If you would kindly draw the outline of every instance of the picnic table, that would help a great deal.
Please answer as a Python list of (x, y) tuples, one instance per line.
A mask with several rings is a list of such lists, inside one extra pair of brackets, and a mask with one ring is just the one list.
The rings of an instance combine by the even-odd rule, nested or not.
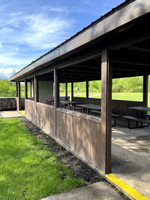
[(91, 104), (79, 104), (76, 106), (82, 108), (82, 112), (83, 114), (83, 109), (86, 108), (87, 110), (88, 115), (89, 113), (89, 111), (92, 110), (99, 110), (100, 112), (101, 108), (101, 105)]
[[(143, 117), (143, 112), (147, 112), (150, 111), (150, 108), (148, 107), (141, 106), (137, 106), (135, 107), (129, 107), (129, 109), (134, 110), (138, 111), (137, 112), (136, 117), (130, 116), (124, 116), (122, 117), (128, 120), (128, 128), (131, 128), (130, 123), (130, 121), (135, 121), (136, 123), (136, 127), (131, 127), (134, 128), (141, 128), (146, 126), (143, 126), (143, 122), (144, 124), (148, 124), (149, 127), (150, 123), (150, 120), (145, 119), (140, 117), (141, 116)], [(138, 124), (140, 121), (141, 125), (139, 126)], [(148, 114), (144, 114), (148, 116), (150, 115)], [(140, 113), (141, 111), (141, 114)]]
[(139, 111), (144, 112), (145, 111), (146, 112), (150, 111), (150, 107), (136, 106), (138, 107), (129, 107), (129, 109), (136, 110), (139, 115)]
[(60, 101), (60, 103), (65, 109), (66, 105), (69, 105), (71, 111), (71, 107), (72, 105), (75, 112), (75, 106), (79, 103), (75, 101)]
[(47, 98), (46, 101), (47, 104), (54, 105), (54, 97), (50, 97), (52, 98)]

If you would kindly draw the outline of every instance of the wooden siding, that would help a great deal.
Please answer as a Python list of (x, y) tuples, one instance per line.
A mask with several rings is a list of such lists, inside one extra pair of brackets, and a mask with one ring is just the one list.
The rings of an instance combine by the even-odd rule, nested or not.
[(82, 159), (91, 165), (101, 170), (101, 166), (103, 166), (105, 161), (102, 159), (104, 151), (102, 142), (101, 127), (101, 119), (99, 118), (80, 113), (72, 111), (59, 108), (58, 107), (56, 111), (57, 115), (57, 136), (55, 135), (54, 126), (54, 107), (52, 106), (41, 103), (36, 103), (33, 101), (25, 100), (25, 104), (27, 109), (25, 110), (26, 114), (26, 117), (43, 130), (48, 134), (58, 141), (59, 140), (64, 146), (68, 148)]
[(41, 103), (36, 103), (33, 101), (29, 100), (25, 100), (25, 113), (27, 118), (43, 130), (47, 133), (54, 134), (54, 110), (53, 106), (48, 105)]
[(79, 156), (95, 166), (100, 169), (103, 164), (104, 160), (102, 160), (103, 150), (103, 146), (101, 143), (101, 123), (101, 119), (96, 117), (90, 116), (80, 113), (59, 108), (57, 110), (57, 137), (67, 146), (73, 151), (79, 155)]

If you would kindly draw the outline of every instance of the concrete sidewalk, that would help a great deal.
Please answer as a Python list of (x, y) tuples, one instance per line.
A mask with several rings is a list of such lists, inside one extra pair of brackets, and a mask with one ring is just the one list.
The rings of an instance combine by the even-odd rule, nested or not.
[(54, 195), (52, 195), (46, 198), (42, 199), (43, 200), (125, 200), (130, 199), (119, 193), (119, 191), (118, 190), (114, 188), (109, 184), (106, 182), (99, 182), (83, 187), (74, 189), (70, 191)]
[(17, 111), (0, 111), (0, 117), (3, 118), (10, 118), (22, 116), (22, 114)]

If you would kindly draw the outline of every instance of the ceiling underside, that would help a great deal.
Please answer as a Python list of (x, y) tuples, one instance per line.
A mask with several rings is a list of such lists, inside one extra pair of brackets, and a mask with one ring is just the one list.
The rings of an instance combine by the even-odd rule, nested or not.
[[(110, 52), (110, 56), (112, 69), (112, 77), (115, 78), (130, 77), (135, 76), (150, 75), (150, 39), (148, 39), (148, 40), (137, 43), (133, 45), (133, 44)], [(101, 78), (101, 56), (76, 64), (70, 66), (59, 70), (59, 76), (60, 82), (75, 82), (95, 80), (100, 80)], [(40, 76), (39, 77), (40, 80), (52, 80), (53, 82), (53, 72), (49, 72), (51, 73), (47, 73)]]

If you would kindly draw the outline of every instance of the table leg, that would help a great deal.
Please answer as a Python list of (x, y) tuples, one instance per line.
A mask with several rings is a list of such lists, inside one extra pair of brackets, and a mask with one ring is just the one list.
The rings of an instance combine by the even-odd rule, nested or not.
[(87, 108), (87, 114), (89, 114), (89, 108)]

